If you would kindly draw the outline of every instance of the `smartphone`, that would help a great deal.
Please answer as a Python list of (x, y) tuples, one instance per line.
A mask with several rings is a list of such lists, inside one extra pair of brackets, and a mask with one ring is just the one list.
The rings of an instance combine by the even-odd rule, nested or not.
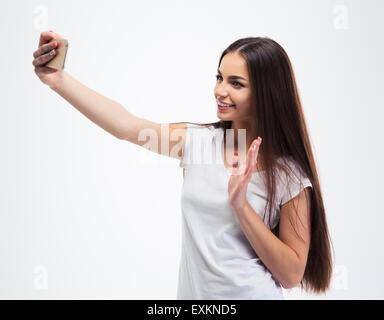
[(56, 53), (56, 56), (51, 60), (47, 63), (46, 62), (45, 66), (56, 69), (63, 70), (65, 65), (66, 58), (68, 49), (68, 40), (64, 39), (52, 39), (49, 43), (55, 41), (59, 44), (58, 45), (55, 49)]

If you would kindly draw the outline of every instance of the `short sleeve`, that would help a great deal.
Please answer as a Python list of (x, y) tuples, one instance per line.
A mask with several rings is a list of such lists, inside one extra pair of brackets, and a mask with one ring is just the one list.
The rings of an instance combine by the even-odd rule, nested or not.
[(304, 188), (308, 187), (312, 187), (312, 184), (307, 176), (303, 172), (298, 165), (291, 163), (290, 167), (291, 171), (291, 177), (287, 177), (286, 182), (283, 187), (281, 191), (281, 198), (280, 205), (284, 204), (298, 195)]
[(179, 165), (180, 168), (184, 168), (188, 165), (193, 164), (200, 164), (206, 161), (208, 162), (211, 161), (212, 153), (213, 129), (212, 131), (213, 126), (210, 127), (202, 125), (190, 123), (186, 123), (186, 133), (185, 142), (182, 154)]

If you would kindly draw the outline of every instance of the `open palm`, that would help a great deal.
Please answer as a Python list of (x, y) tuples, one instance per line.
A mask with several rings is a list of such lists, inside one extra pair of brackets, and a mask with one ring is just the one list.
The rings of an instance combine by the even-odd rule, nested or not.
[(252, 176), (252, 174), (257, 163), (257, 158), (260, 145), (262, 140), (259, 136), (258, 139), (254, 140), (251, 145), (248, 151), (245, 168), (239, 166), (238, 159), (235, 155), (232, 172), (228, 185), (228, 191), (229, 195), (230, 203), (233, 209), (237, 209), (241, 208), (245, 205), (247, 200), (246, 195), (248, 184)]

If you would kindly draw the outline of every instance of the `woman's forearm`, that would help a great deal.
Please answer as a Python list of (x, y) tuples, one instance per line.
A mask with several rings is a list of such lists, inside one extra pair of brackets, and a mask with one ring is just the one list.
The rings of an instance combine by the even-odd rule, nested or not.
[(63, 71), (59, 79), (51, 88), (66, 100), (85, 116), (99, 126), (117, 138), (122, 139), (123, 126), (133, 122), (134, 115), (130, 113), (120, 104), (104, 96), (89, 88), (74, 78), (69, 74), (67, 72)]
[(243, 208), (234, 209), (234, 211), (241, 227), (250, 244), (253, 248), (261, 260), (279, 283), (286, 289), (292, 288), (298, 285), (303, 275), (299, 260), (296, 254), (289, 246), (284, 243), (270, 231), (259, 216), (254, 210), (248, 201)]

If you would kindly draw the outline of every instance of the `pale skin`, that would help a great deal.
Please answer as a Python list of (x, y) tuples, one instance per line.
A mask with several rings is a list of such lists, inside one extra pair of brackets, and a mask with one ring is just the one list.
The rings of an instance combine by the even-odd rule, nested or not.
[[(309, 194), (308, 188), (304, 189), (298, 196), (281, 206), (279, 237), (277, 237), (269, 230), (250, 205), (245, 196), (252, 173), (262, 170), (257, 163), (257, 155), (262, 140), (252, 140), (254, 131), (249, 99), (251, 93), (245, 60), (237, 54), (229, 53), (223, 59), (220, 66), (221, 75), (217, 80), (214, 90), (215, 99), (225, 102), (236, 106), (227, 111), (217, 111), (218, 117), (223, 120), (232, 120), (235, 142), (232, 159), (223, 159), (226, 167), (232, 174), (229, 180), (228, 193), (233, 211), (236, 216), (243, 231), (253, 248), (265, 265), (284, 288), (291, 288), (299, 284), (304, 272), (309, 248), (310, 236), (309, 203), (305, 198), (305, 193)], [(146, 142), (138, 139), (140, 132), (145, 129), (151, 129), (158, 134), (158, 145), (161, 145), (161, 124), (140, 118), (127, 111), (121, 104), (106, 97), (89, 88), (71, 76), (65, 70), (57, 70), (43, 66), (54, 57), (48, 53), (56, 47), (54, 43), (47, 43), (53, 39), (62, 39), (56, 32), (41, 32), (38, 49), (33, 53), (33, 62), (34, 70), (39, 79), (66, 100), (85, 116), (103, 129), (119, 139), (125, 140), (140, 146), (144, 146)], [(169, 146), (168, 150), (156, 149), (157, 153), (181, 160), (186, 136), (186, 123), (169, 123)], [(234, 155), (236, 151), (241, 152), (237, 147), (237, 129), (247, 129), (247, 154)], [(304, 241), (297, 236), (288, 218), (294, 218), (296, 229)], [(231, 75), (236, 75), (245, 78), (235, 80), (227, 78)], [(294, 206), (298, 206), (298, 214), (301, 224), (295, 216)], [(181, 152), (168, 152), (174, 150)]]
[[(309, 249), (310, 239), (310, 210), (309, 191), (307, 187), (295, 197), (280, 207), (281, 213), (280, 218), (279, 237), (275, 236), (259, 217), (246, 198), (247, 187), (256, 166), (261, 139), (259, 138), (253, 142), (248, 151), (247, 158), (247, 162), (245, 168), (239, 167), (236, 159), (233, 166), (233, 173), (230, 178), (228, 187), (231, 206), (243, 231), (249, 242), (261, 260), (273, 275), (285, 289), (289, 289), (299, 285), (304, 273)], [(289, 218), (293, 219), (297, 234), (294, 229)], [(295, 214), (295, 207), (297, 210), (297, 217)]]
[[(224, 162), (228, 170), (232, 171), (228, 186), (230, 201), (233, 210), (245, 235), (255, 251), (264, 264), (284, 288), (288, 289), (299, 285), (304, 273), (307, 260), (310, 242), (310, 203), (305, 199), (309, 199), (309, 191), (307, 187), (301, 193), (280, 207), (279, 237), (275, 236), (267, 227), (248, 202), (246, 198), (247, 187), (253, 173), (262, 169), (257, 167), (257, 156), (262, 141), (261, 137), (252, 141), (252, 136), (254, 136), (253, 117), (251, 110), (250, 100), (251, 92), (246, 61), (243, 57), (236, 53), (229, 53), (223, 57), (220, 65), (214, 92), (216, 99), (227, 104), (235, 104), (235, 107), (222, 112), (218, 109), (218, 117), (223, 120), (232, 121), (232, 128), (235, 132), (234, 139), (235, 149), (232, 164), (228, 164), (226, 160)], [(245, 157), (240, 154), (236, 156), (237, 146), (237, 129), (246, 129), (248, 153)], [(290, 218), (294, 223), (298, 236), (290, 223)], [(236, 80), (230, 76), (239, 76)], [(298, 214), (294, 213), (297, 206)], [(246, 159), (242, 164), (241, 159)]]

